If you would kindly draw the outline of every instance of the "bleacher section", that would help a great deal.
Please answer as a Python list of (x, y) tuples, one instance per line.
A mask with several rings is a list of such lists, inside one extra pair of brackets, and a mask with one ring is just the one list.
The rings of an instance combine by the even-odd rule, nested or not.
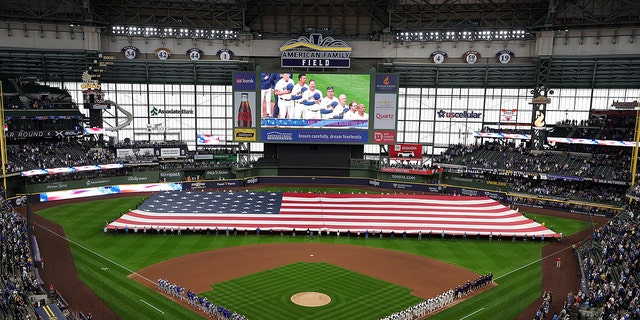
[(575, 296), (575, 304), (579, 305), (582, 318), (605, 319), (620, 319), (637, 318), (640, 314), (638, 309), (637, 302), (640, 298), (639, 276), (638, 247), (640, 224), (638, 217), (638, 202), (634, 200), (627, 210), (616, 217), (607, 224), (594, 232), (591, 240), (582, 244), (579, 255), (583, 278), (583, 286)]
[(0, 80), (2, 83), (2, 96), (5, 110), (20, 109), (77, 109), (78, 107), (67, 90), (37, 83), (35, 78), (21, 79), (17, 79), (0, 75)]

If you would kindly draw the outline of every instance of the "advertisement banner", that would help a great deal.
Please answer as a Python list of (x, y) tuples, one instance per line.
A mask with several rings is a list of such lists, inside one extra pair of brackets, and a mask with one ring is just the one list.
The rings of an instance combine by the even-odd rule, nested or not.
[(404, 174), (421, 175), (431, 175), (436, 174), (442, 172), (442, 168), (437, 169), (439, 170), (427, 169), (424, 170), (407, 168), (391, 167), (382, 167), (381, 170), (383, 172), (400, 173)]
[(257, 87), (256, 76), (256, 72), (235, 72), (233, 75), (233, 83), (232, 83), (234, 91), (251, 91), (255, 92)]
[(154, 156), (155, 153), (154, 148), (120, 148), (115, 150), (117, 151), (116, 152), (117, 158), (122, 159), (129, 157), (133, 158), (138, 157), (149, 157)]
[(383, 144), (393, 143), (397, 140), (396, 139), (395, 131), (389, 130), (374, 130), (373, 133), (373, 141), (374, 143)]
[(367, 132), (350, 131), (340, 130), (306, 130), (274, 129), (262, 129), (262, 141), (269, 142), (306, 142), (310, 143), (314, 142), (329, 143), (368, 143), (368, 136)]
[(234, 131), (234, 141), (256, 141), (257, 136), (256, 131), (256, 129), (246, 128), (241, 129), (235, 128)]
[(145, 172), (138, 172), (129, 176), (118, 176), (92, 179), (56, 182), (41, 184), (28, 184), (29, 191), (34, 193), (39, 192), (45, 192), (61, 190), (77, 189), (113, 185), (135, 184), (144, 183), (155, 183), (159, 181), (159, 171), (149, 171)]
[(375, 93), (382, 92), (390, 92), (397, 93), (399, 88), (399, 78), (397, 74), (376, 74), (375, 81)]
[(214, 170), (206, 170), (204, 175), (204, 179), (207, 180), (222, 179), (227, 178), (231, 178), (233, 174), (232, 174), (231, 170), (225, 169), (218, 169)]
[(455, 187), (446, 187), (446, 193), (450, 195), (474, 196), (485, 196), (498, 201), (505, 202), (507, 201), (507, 195), (502, 192), (490, 191), (478, 189), (471, 189)]
[(389, 156), (391, 159), (412, 160), (422, 160), (422, 145), (416, 144), (397, 144), (395, 145), (391, 145), (389, 149)]
[(397, 94), (378, 94), (378, 93), (374, 95), (375, 106), (374, 123), (373, 129), (383, 129), (394, 130), (396, 129), (397, 107)]
[(184, 172), (182, 171), (163, 171), (165, 172), (160, 172), (159, 175), (160, 179), (164, 182), (178, 182), (183, 180), (184, 176)]
[(177, 158), (183, 156), (182, 154), (181, 156), (180, 148), (161, 148), (160, 151), (160, 157), (163, 158)]
[(74, 136), (78, 136), (83, 134), (83, 131), (79, 130), (76, 131), (72, 130), (62, 131), (64, 130), (52, 130), (50, 131), (9, 131), (5, 132), (5, 137), (8, 139), (14, 139), (37, 138), (60, 138)]
[(500, 122), (516, 122), (517, 120), (517, 110), (515, 109), (501, 109), (500, 118)]

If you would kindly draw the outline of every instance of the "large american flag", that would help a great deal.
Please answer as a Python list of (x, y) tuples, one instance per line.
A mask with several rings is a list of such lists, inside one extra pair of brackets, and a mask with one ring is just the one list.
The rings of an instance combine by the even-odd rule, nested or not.
[(128, 212), (108, 225), (108, 229), (144, 229), (189, 229), (194, 230), (217, 229), (257, 230), (290, 231), (294, 229), (301, 231), (308, 229), (335, 232), (388, 232), (415, 234), (419, 232), (437, 234), (476, 235), (533, 236), (558, 237), (557, 233), (488, 197), (387, 194), (340, 194), (269, 192), (193, 192), (169, 191), (154, 194), (136, 209)]

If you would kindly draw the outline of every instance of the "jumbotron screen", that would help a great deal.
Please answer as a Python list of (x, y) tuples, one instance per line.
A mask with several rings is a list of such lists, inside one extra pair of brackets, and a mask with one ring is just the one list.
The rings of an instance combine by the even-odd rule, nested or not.
[(398, 89), (398, 77), (394, 74), (344, 74), (314, 73), (236, 72), (234, 76), (233, 86), (234, 116), (234, 141), (250, 141), (270, 143), (294, 143), (387, 144), (395, 142)]

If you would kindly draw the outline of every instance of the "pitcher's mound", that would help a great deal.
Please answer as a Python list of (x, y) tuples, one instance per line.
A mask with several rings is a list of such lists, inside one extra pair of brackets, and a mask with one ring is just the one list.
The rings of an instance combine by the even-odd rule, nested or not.
[(323, 306), (331, 302), (331, 298), (327, 295), (322, 293), (316, 292), (301, 292), (295, 294), (291, 297), (291, 301), (296, 304), (301, 306), (310, 307), (316, 307)]

